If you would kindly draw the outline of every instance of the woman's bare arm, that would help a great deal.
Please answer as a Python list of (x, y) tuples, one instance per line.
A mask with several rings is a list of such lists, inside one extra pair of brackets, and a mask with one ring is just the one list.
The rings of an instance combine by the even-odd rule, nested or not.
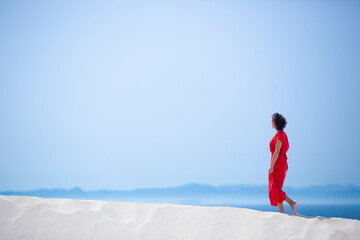
[(270, 167), (273, 167), (278, 158), (278, 154), (279, 155), (282, 144), (282, 142), (278, 139), (277, 139), (275, 147), (275, 152), (274, 152)]

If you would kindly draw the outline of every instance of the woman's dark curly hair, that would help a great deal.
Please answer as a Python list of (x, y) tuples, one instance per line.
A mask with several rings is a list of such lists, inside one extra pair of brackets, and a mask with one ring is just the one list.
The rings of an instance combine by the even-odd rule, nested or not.
[(285, 118), (285, 117), (278, 113), (274, 113), (272, 116), (272, 121), (274, 122), (275, 126), (276, 129), (279, 130), (283, 130), (286, 126), (287, 122)]

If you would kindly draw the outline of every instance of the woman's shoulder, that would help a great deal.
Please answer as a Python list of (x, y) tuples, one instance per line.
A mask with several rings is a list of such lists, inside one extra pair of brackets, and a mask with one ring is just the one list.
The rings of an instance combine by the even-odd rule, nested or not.
[(277, 131), (278, 132), (274, 135), (277, 136), (283, 136), (281, 137), (286, 136), (287, 136), (284, 130), (281, 130)]
[(282, 130), (278, 132), (279, 136), (279, 138), (281, 138), (287, 141), (289, 141), (286, 139), (288, 139), (287, 135), (285, 131)]

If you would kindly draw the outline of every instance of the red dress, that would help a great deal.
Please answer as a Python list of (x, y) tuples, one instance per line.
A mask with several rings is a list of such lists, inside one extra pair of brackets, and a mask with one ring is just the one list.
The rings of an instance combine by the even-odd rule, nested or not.
[(286, 199), (286, 193), (282, 189), (288, 167), (287, 162), (287, 157), (286, 153), (289, 148), (289, 144), (288, 139), (286, 134), (283, 130), (279, 130), (274, 136), (269, 143), (271, 155), (270, 164), (275, 150), (276, 140), (279, 139), (282, 143), (280, 150), (280, 152), (273, 168), (273, 172), (268, 174), (269, 180), (268, 190), (269, 192), (269, 197), (271, 206), (276, 206), (282, 202)]

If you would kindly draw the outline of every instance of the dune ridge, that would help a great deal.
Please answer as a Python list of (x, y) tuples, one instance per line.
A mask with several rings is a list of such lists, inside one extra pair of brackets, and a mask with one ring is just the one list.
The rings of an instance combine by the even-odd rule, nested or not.
[(41, 240), (50, 239), (54, 240), (61, 239), (73, 240), (88, 239), (122, 239), (126, 240), (139, 239), (169, 240), (182, 239), (190, 240), (211, 239), (227, 240), (238, 239), (350, 239), (360, 239), (360, 221), (356, 220), (339, 218), (314, 217), (296, 216), (274, 212), (266, 212), (243, 208), (225, 207), (214, 207), (183, 205), (166, 203), (148, 203), (116, 202), (89, 200), (46, 198), (23, 196), (8, 196), (0, 195), (0, 239), (32, 239)]

